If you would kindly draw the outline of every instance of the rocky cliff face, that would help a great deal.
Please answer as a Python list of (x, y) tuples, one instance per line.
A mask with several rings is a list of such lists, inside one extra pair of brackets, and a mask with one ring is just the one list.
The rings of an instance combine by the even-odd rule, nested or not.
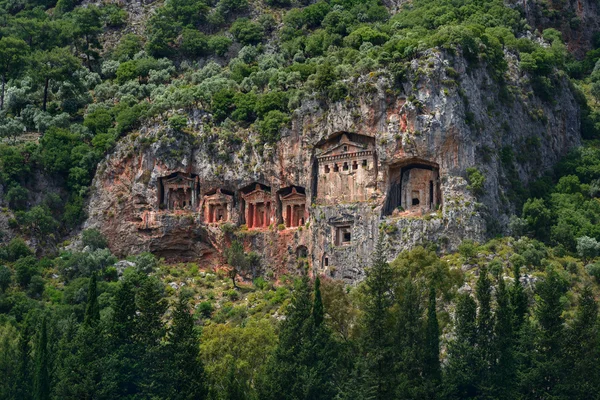
[[(535, 96), (513, 57), (504, 85), (493, 81), (483, 65), (469, 66), (464, 59), (433, 50), (411, 64), (401, 84), (395, 84), (390, 72), (382, 71), (347, 82), (352, 92), (343, 102), (327, 103), (309, 98), (293, 113), (291, 126), (281, 132), (282, 139), (274, 148), (267, 146), (258, 150), (250, 145), (255, 135), (250, 131), (237, 132), (242, 142), (232, 142), (210, 130), (210, 116), (197, 109), (190, 114), (186, 132), (175, 132), (157, 121), (122, 139), (115, 150), (99, 167), (93, 186), (86, 227), (97, 227), (109, 238), (111, 249), (120, 255), (148, 251), (173, 259), (218, 259), (218, 255), (234, 236), (261, 254), (263, 267), (276, 273), (293, 270), (307, 261), (313, 270), (350, 281), (361, 280), (379, 235), (388, 236), (388, 259), (393, 259), (400, 251), (431, 241), (442, 251), (455, 250), (463, 239), (483, 240), (488, 234), (505, 230), (516, 187), (538, 177), (579, 141), (579, 109), (566, 79), (556, 81), (556, 98), (545, 102)], [(181, 189), (175, 189), (165, 203), (166, 180), (179, 174), (195, 182)], [(476, 168), (486, 179), (475, 197), (466, 179), (468, 168)], [(284, 199), (292, 186), (305, 196), (304, 209), (287, 207)], [(210, 208), (207, 198), (218, 190), (232, 195), (229, 206)], [(260, 203), (250, 195), (257, 187), (261, 193)], [(291, 210), (298, 210), (295, 224), (287, 217)]]
[(588, 50), (591, 50), (593, 46), (594, 36), (600, 28), (600, 21), (598, 14), (600, 10), (597, 2), (592, 0), (543, 1), (541, 0), (512, 0), (505, 2), (510, 6), (519, 7), (523, 12), (529, 24), (540, 32), (547, 28), (554, 28), (562, 32), (564, 41), (567, 45), (570, 52), (578, 58), (583, 58)]

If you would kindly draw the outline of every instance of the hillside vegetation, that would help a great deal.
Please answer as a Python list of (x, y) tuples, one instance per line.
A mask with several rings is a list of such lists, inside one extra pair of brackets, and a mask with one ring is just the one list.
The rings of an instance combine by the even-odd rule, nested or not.
[[(131, 15), (117, 3), (79, 4), (72, 1), (1, 1), (0, 6), (0, 177), (2, 204), (0, 230), (0, 399), (373, 399), (462, 399), (467, 398), (590, 399), (600, 392), (600, 350), (597, 301), (600, 279), (600, 49), (593, 48), (580, 60), (568, 53), (559, 30), (532, 31), (520, 9), (508, 7), (501, 1), (419, 0), (404, 3), (395, 14), (377, 0), (337, 0), (325, 1), (167, 0)], [(180, 132), (188, 129), (188, 113), (201, 109), (206, 126), (204, 139), (226, 163), (232, 144), (258, 149), (277, 145), (281, 129), (289, 125), (294, 111), (308, 98), (326, 105), (353, 99), (360, 77), (389, 72), (400, 85), (409, 64), (430, 49), (465, 58), (470, 66), (482, 66), (500, 86), (508, 72), (507, 57), (517, 57), (536, 95), (552, 105), (557, 79), (568, 78), (579, 98), (584, 144), (532, 185), (520, 188), (514, 202), (523, 207), (510, 223), (512, 236), (492, 238), (486, 243), (463, 242), (456, 254), (439, 255), (434, 242), (401, 254), (390, 264), (384, 258), (386, 242), (379, 243), (365, 281), (354, 287), (308, 275), (253, 278), (239, 270), (244, 279), (216, 265), (168, 264), (146, 253), (120, 261), (108, 250), (106, 239), (95, 229), (81, 231), (82, 240), (68, 241), (86, 219), (85, 204), (98, 163), (112, 151), (117, 141), (148, 124), (163, 123)], [(472, 190), (481, 190), (486, 178), (475, 169), (468, 174)], [(498, 156), (507, 164), (519, 156), (507, 151)]]

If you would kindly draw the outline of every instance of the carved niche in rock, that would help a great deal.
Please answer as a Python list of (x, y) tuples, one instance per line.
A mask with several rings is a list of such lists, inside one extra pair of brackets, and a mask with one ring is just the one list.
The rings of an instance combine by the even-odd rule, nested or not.
[(352, 244), (354, 239), (353, 236), (354, 216), (347, 214), (343, 214), (343, 215), (329, 219), (329, 223), (333, 228), (333, 244), (336, 246), (343, 246)]
[(395, 210), (402, 209), (406, 211), (420, 211), (433, 210), (442, 203), (440, 185), (439, 167), (436, 163), (416, 158), (412, 158), (401, 161), (389, 167), (388, 180), (389, 184), (384, 211), (384, 215), (391, 215)]
[(181, 172), (177, 172), (168, 176), (159, 179), (158, 196), (159, 204), (159, 208), (170, 210), (182, 210), (195, 211), (198, 205), (199, 179), (197, 175), (187, 174)]
[(318, 202), (324, 204), (335, 204), (341, 202), (355, 202), (368, 200), (376, 189), (377, 167), (374, 138), (362, 135), (350, 133), (337, 133), (318, 146), (316, 176), (317, 183), (316, 188)]
[(281, 205), (283, 220), (287, 228), (297, 227), (305, 224), (308, 216), (306, 209), (306, 198), (305, 189), (301, 187), (291, 186), (292, 187), (285, 188), (278, 192)]
[(206, 223), (221, 223), (230, 221), (233, 209), (233, 193), (221, 189), (217, 189), (214, 191), (210, 192), (204, 196), (204, 219)]
[(275, 212), (274, 207), (272, 207), (272, 198), (270, 188), (267, 186), (256, 183), (242, 190), (243, 206), (243, 213), (247, 227), (250, 229), (255, 229), (266, 228), (274, 222)]

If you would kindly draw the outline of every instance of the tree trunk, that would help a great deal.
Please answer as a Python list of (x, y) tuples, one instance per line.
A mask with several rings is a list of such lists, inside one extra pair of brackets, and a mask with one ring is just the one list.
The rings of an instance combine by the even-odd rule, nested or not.
[(49, 78), (46, 78), (45, 81), (44, 89), (43, 102), (43, 106), (42, 108), (44, 112), (46, 111), (48, 91), (49, 83)]
[(1, 92), (0, 97), (0, 110), (3, 110), (4, 103), (5, 89), (5, 74), (2, 74)]
[(5, 93), (5, 83), (6, 79), (5, 78), (5, 74), (2, 74), (1, 80), (2, 79), (1, 85), (0, 104), (0, 111), (3, 110)]

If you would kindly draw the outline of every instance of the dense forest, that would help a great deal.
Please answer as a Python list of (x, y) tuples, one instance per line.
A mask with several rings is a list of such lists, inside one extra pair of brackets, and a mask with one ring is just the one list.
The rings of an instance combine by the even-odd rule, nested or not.
[[(541, 32), (529, 26), (522, 9), (497, 0), (412, 0), (394, 10), (377, 0), (173, 0), (132, 6), (121, 2), (78, 2), (71, 0), (0, 0), (0, 194), (5, 205), (0, 233), (0, 399), (467, 399), (591, 399), (600, 397), (600, 337), (597, 301), (600, 291), (600, 35), (579, 59), (568, 52), (560, 30), (549, 26)], [(96, 167), (120, 140), (147, 124), (163, 122), (174, 132), (188, 129), (187, 114), (198, 108), (208, 112), (205, 145), (225, 164), (233, 148), (262, 149), (278, 145), (281, 129), (289, 125), (294, 111), (307, 97), (321, 103), (352, 98), (358, 78), (387, 68), (399, 84), (413, 61), (431, 49), (464, 57), (470, 65), (484, 67), (493, 81), (503, 85), (510, 55), (517, 57), (535, 95), (552, 105), (558, 80), (567, 78), (580, 103), (582, 145), (529, 186), (513, 178), (510, 202), (516, 208), (508, 232), (481, 243), (465, 240), (453, 254), (439, 254), (439, 243), (425, 243), (386, 262), (386, 241), (380, 239), (363, 281), (353, 286), (313, 274), (302, 263), (299, 273), (273, 277), (248, 274), (258, 255), (233, 242), (225, 257), (229, 268), (216, 268), (198, 263), (168, 263), (147, 252), (121, 259), (111, 253), (106, 238), (96, 229), (81, 229)], [(555, 26), (579, 26), (576, 16), (561, 12), (558, 2), (540, 1)], [(481, 196), (486, 177), (476, 169), (469, 172), (469, 188)], [(509, 171), (517, 154), (507, 148), (497, 155)], [(448, 67), (449, 86), (457, 86), (458, 74)]]

